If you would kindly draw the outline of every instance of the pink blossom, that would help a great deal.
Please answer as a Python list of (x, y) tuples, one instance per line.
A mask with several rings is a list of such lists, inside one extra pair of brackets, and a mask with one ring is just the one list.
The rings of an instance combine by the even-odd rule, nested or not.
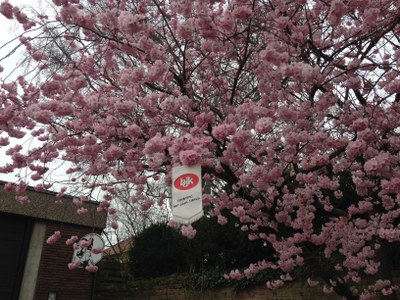
[(310, 286), (312, 287), (318, 285), (319, 283), (319, 281), (313, 280), (310, 278), (309, 279), (308, 277), (307, 282), (309, 285)]
[(277, 66), (280, 66), (288, 61), (289, 57), (287, 53), (283, 51), (281, 52), (275, 45), (271, 44), (269, 44), (264, 50), (260, 51), (260, 58)]
[(75, 262), (72, 262), (68, 264), (68, 269), (71, 270), (77, 269), (79, 266), (79, 261)]
[(53, 0), (53, 3), (58, 6), (60, 6), (67, 5), (69, 0)]
[[(28, 30), (35, 25), (35, 23), (30, 21), (29, 20), (27, 16), (27, 15), (20, 11), (20, 10), (18, 7), (14, 6), (13, 9), (14, 16), (17, 20), (19, 23), (23, 24), (23, 26), (24, 30)], [(0, 8), (1, 10), (1, 5)]]
[(400, 191), (400, 178), (398, 177), (394, 177), (396, 178), (392, 178), (389, 180), (382, 180), (381, 182), (382, 188), (385, 193), (399, 193)]
[(342, 0), (335, 0), (331, 2), (330, 7), (331, 5), (329, 14), (328, 19), (331, 25), (334, 26), (338, 25), (341, 20), (342, 16), (346, 13), (346, 7)]
[(68, 239), (67, 239), (65, 243), (67, 244), (65, 245), (72, 245), (78, 240), (78, 236), (74, 235), (75, 236), (72, 236)]
[(26, 196), (16, 196), (16, 200), (21, 204), (26, 204), (30, 203), (30, 199)]
[(247, 278), (251, 278), (254, 274), (258, 273), (259, 269), (255, 264), (250, 264), (250, 266), (246, 269), (245, 269), (243, 273), (244, 273), (244, 274)]
[(115, 230), (117, 230), (119, 226), (117, 222), (116, 221), (112, 221), (111, 223), (111, 227)]
[(400, 137), (394, 136), (393, 136), (389, 138), (390, 145), (396, 149), (398, 149), (399, 151), (400, 147)]
[(341, 199), (343, 196), (343, 192), (340, 190), (336, 190), (335, 192), (334, 190), (334, 195), (336, 199)]
[(81, 207), (77, 209), (77, 214), (80, 215), (86, 214), (88, 211), (88, 209), (83, 207)]
[(330, 160), (328, 156), (326, 155), (315, 155), (312, 160), (315, 166), (324, 166), (329, 164)]
[(85, 269), (86, 270), (89, 272), (96, 272), (98, 271), (98, 267), (94, 265), (88, 265), (90, 266), (86, 266)]
[(151, 154), (163, 151), (167, 146), (166, 141), (167, 140), (163, 137), (162, 137), (160, 133), (158, 133), (148, 141), (145, 146), (143, 152), (146, 154)]
[(117, 210), (114, 208), (108, 208), (108, 211), (107, 211), (109, 215), (113, 215), (116, 214)]
[(142, 202), (140, 206), (140, 210), (144, 212), (148, 211), (152, 206), (154, 204), (152, 200), (148, 199), (146, 199), (146, 200)]
[(181, 229), (181, 234), (189, 239), (193, 239), (195, 236), (197, 231), (190, 225), (183, 225)]
[(64, 203), (62, 199), (58, 199), (53, 202), (56, 204), (63, 204)]
[(372, 294), (368, 291), (363, 291), (360, 296), (360, 300), (370, 300), (374, 299), (374, 295)]
[(219, 224), (222, 225), (226, 224), (228, 222), (227, 218), (221, 215), (218, 215), (217, 219)]
[(3, 1), (0, 5), (0, 13), (4, 15), (5, 17), (9, 19), (13, 19), (13, 6), (7, 1)]
[(36, 172), (37, 173), (32, 174), (30, 178), (35, 181), (36, 181), (42, 178), (42, 175), (41, 174)]
[(390, 280), (386, 280), (378, 279), (374, 284), (374, 288), (376, 288), (378, 290), (382, 290), (382, 289), (391, 285), (391, 281)]
[(130, 137), (131, 137), (135, 138), (139, 136), (140, 135), (142, 131), (138, 125), (134, 124), (130, 125), (125, 129), (125, 131)]
[(81, 198), (75, 198), (72, 200), (73, 204), (75, 204), (77, 206), (82, 206), (83, 204), (83, 202)]
[(365, 162), (364, 167), (365, 171), (369, 174), (378, 174), (385, 170), (390, 162), (389, 157), (389, 155), (385, 153), (382, 153)]
[(217, 139), (222, 140), (223, 140), (230, 135), (231, 135), (235, 132), (236, 128), (236, 125), (232, 124), (222, 124), (224, 125), (220, 125), (213, 128), (212, 133)]
[(104, 200), (105, 201), (101, 201), (99, 204), (100, 207), (104, 208), (108, 208), (110, 205), (110, 203), (108, 201)]
[(393, 290), (392, 288), (383, 288), (381, 291), (382, 295), (387, 296), (392, 295), (394, 291)]
[(234, 207), (232, 211), (232, 214), (239, 218), (244, 216), (246, 213), (246, 212), (243, 206), (238, 206), (240, 207)]
[(9, 141), (8, 137), (0, 137), (0, 146), (5, 146), (9, 145)]
[(59, 198), (63, 197), (67, 189), (66, 187), (62, 187), (58, 193), (56, 195), (57, 198)]
[(61, 232), (59, 231), (55, 231), (54, 234), (49, 237), (46, 241), (47, 244), (53, 244), (57, 242), (61, 237)]
[(367, 275), (368, 274), (372, 275), (377, 273), (379, 269), (380, 263), (376, 263), (376, 262), (369, 261), (369, 262), (366, 267), (364, 271)]
[(262, 118), (258, 119), (255, 125), (255, 129), (261, 134), (264, 134), (270, 132), (272, 129), (274, 124), (271, 118), (267, 117)]
[(86, 248), (90, 246), (92, 242), (93, 241), (89, 241), (84, 239), (79, 242), (79, 246), (82, 248)]
[(385, 195), (382, 195), (381, 200), (382, 198), (382, 205), (386, 210), (390, 210), (394, 208), (395, 204), (395, 202), (393, 198), (389, 196)]
[(197, 164), (199, 164), (201, 157), (199, 153), (195, 150), (185, 150), (187, 151), (182, 151), (179, 153), (179, 157), (183, 165), (188, 166), (193, 166)]
[(4, 190), (8, 192), (13, 191), (15, 187), (15, 184), (10, 182), (6, 183), (4, 186)]
[(353, 142), (349, 142), (348, 146), (347, 147), (346, 152), (349, 158), (350, 159), (354, 159), (358, 156), (363, 154), (365, 151), (367, 147), (366, 141), (358, 139), (357, 140)]
[(283, 286), (284, 285), (284, 281), (280, 279), (275, 280), (269, 281), (266, 284), (266, 285), (269, 289), (273, 289), (271, 290), (277, 289)]
[(232, 270), (227, 276), (229, 277), (227, 278), (237, 279), (235, 280), (240, 280), (244, 278), (244, 276), (237, 268), (236, 270)]
[(327, 294), (331, 294), (333, 291), (333, 287), (331, 286), (327, 287), (329, 286), (324, 285), (323, 288), (323, 292)]
[(360, 214), (361, 213), (365, 213), (371, 211), (373, 208), (373, 203), (372, 203), (369, 201), (360, 201), (358, 204)]
[(92, 251), (92, 253), (97, 254), (99, 254), (103, 252), (103, 249), (101, 248), (93, 248)]
[(372, 7), (368, 9), (366, 9), (365, 14), (365, 20), (366, 24), (372, 24), (378, 21), (377, 19), (380, 17), (380, 10), (381, 9)]
[(378, 230), (378, 234), (381, 238), (386, 240), (390, 242), (395, 242), (400, 240), (400, 234), (398, 229), (390, 228), (387, 229), (381, 228)]
[(245, 19), (249, 18), (252, 14), (253, 13), (251, 8), (246, 6), (243, 6), (235, 8), (233, 13), (236, 18), (241, 19)]
[(184, 39), (188, 39), (192, 36), (193, 30), (193, 29), (190, 23), (188, 22), (184, 22), (186, 23), (179, 24), (177, 27), (177, 33), (180, 38)]
[(178, 224), (175, 220), (171, 219), (170, 219), (167, 224), (168, 226), (174, 229), (177, 229), (179, 225)]
[(115, 160), (123, 156), (124, 152), (121, 148), (113, 144), (103, 153), (105, 159), (110, 161)]
[(361, 131), (366, 129), (367, 127), (368, 129), (369, 120), (365, 118), (358, 118), (350, 125), (350, 129), (357, 131)]
[(295, 121), (298, 117), (298, 113), (294, 108), (285, 106), (279, 109), (279, 118), (286, 121)]
[(133, 13), (129, 12), (123, 12), (118, 19), (118, 24), (121, 31), (125, 33), (130, 35), (135, 34), (145, 29), (145, 20), (144, 16), (140, 15), (134, 15)]

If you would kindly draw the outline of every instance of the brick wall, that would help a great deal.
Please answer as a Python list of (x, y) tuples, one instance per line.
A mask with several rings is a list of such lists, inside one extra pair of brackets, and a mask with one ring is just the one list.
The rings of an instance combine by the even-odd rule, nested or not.
[(180, 288), (178, 285), (162, 285), (156, 286), (150, 289), (140, 290), (129, 296), (119, 297), (116, 294), (114, 299), (125, 300), (141, 299), (139, 300), (226, 300), (316, 300), (320, 299), (329, 300), (338, 300), (342, 298), (334, 294), (327, 295), (322, 292), (320, 287), (311, 288), (305, 283), (296, 283), (292, 284), (289, 284), (284, 288), (272, 291), (263, 286), (239, 291), (235, 291), (229, 288), (211, 290), (195, 291), (191, 291)]
[(55, 292), (57, 295), (57, 300), (87, 300), (92, 299), (93, 281), (95, 274), (86, 271), (82, 269), (69, 270), (67, 266), (72, 260), (73, 251), (72, 246), (65, 245), (65, 241), (72, 235), (76, 235), (80, 237), (91, 232), (95, 232), (99, 233), (99, 230), (95, 230), (87, 227), (61, 223), (53, 222), (48, 222), (46, 230), (45, 240), (57, 230), (61, 231), (62, 237), (59, 241), (51, 245), (44, 243), (40, 264), (34, 300), (47, 300), (49, 292)]

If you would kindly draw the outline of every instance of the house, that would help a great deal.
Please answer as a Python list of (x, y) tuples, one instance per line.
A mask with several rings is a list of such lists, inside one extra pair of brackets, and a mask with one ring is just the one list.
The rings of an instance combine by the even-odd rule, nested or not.
[[(81, 237), (89, 233), (100, 233), (106, 224), (106, 214), (96, 212), (97, 203), (88, 201), (83, 204), (87, 211), (84, 215), (77, 214), (77, 208), (72, 202), (73, 198), (69, 196), (57, 197), (56, 193), (48, 191), (36, 191), (32, 188), (28, 188), (24, 194), (30, 199), (30, 203), (22, 204), (16, 201), (15, 194), (4, 190), (5, 182), (0, 181), (0, 255), (1, 259), (0, 286), (1, 299), (8, 300), (34, 300), (45, 299), (60, 300), (64, 299), (73, 300), (84, 300), (93, 299), (94, 283), (94, 273), (90, 273), (83, 269), (68, 270), (68, 264), (72, 259), (73, 251), (72, 246), (66, 245), (65, 241), (73, 235)], [(55, 244), (47, 244), (45, 240), (56, 231), (61, 231), (61, 237)]]
[(127, 254), (129, 250), (133, 247), (133, 237), (129, 237), (105, 249), (103, 252), (104, 257), (116, 258), (117, 259), (124, 260), (124, 258)]

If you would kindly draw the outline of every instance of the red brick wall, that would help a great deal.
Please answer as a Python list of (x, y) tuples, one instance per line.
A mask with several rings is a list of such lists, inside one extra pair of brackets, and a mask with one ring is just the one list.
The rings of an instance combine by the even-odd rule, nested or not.
[(334, 294), (327, 295), (322, 292), (322, 286), (320, 285), (316, 287), (309, 287), (307, 283), (303, 282), (289, 284), (281, 289), (271, 291), (265, 285), (248, 289), (235, 291), (233, 288), (229, 288), (204, 290), (199, 290), (195, 291), (191, 290), (186, 290), (177, 285), (166, 285), (160, 285), (149, 288), (136, 291), (134, 295), (129, 296), (119, 295), (117, 291), (112, 298), (98, 298), (101, 299), (111, 299), (128, 300), (135, 299), (158, 300), (193, 300), (208, 299), (212, 300), (216, 299), (221, 300), (317, 300), (321, 299), (326, 300), (341, 300), (342, 298)]
[[(34, 300), (47, 300), (49, 292), (55, 292), (57, 295), (57, 300), (90, 300), (92, 296), (93, 279), (96, 273), (90, 273), (82, 269), (69, 270), (67, 265), (71, 262), (73, 253), (72, 246), (65, 245), (65, 241), (72, 235), (76, 235), (80, 237), (93, 231), (92, 228), (67, 224), (52, 222), (47, 222), (45, 239), (39, 269), (38, 277), (36, 287)], [(50, 245), (46, 244), (46, 239), (59, 229), (63, 237), (54, 244)], [(99, 231), (94, 230), (99, 234)]]

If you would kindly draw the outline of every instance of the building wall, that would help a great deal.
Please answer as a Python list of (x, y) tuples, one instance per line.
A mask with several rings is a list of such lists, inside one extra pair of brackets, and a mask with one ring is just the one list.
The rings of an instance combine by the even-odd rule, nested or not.
[[(33, 292), (35, 289), (41, 256), (42, 251), (43, 247), (43, 243), (46, 231), (46, 222), (39, 220), (34, 220), (31, 234), (29, 238), (29, 245), (27, 251), (27, 256), (29, 259), (25, 258), (25, 264), (22, 276), (22, 281), (21, 285), (19, 289), (19, 295), (18, 300), (33, 300), (34, 295)], [(15, 292), (17, 293), (17, 288)]]
[[(5, 237), (16, 231), (16, 226), (0, 227), (0, 235), (3, 239), (0, 248), (3, 257), (9, 257), (10, 263), (21, 265), (14, 277), (18, 277), (17, 283), (10, 287), (6, 280), (1, 280), (3, 287), (0, 283), (0, 299), (3, 299), (1, 294), (5, 291), (13, 295), (11, 299), (28, 300), (47, 300), (50, 292), (56, 292), (56, 300), (91, 300), (92, 292), (94, 274), (81, 269), (70, 271), (67, 266), (72, 260), (73, 250), (71, 246), (66, 246), (65, 241), (72, 235), (78, 235), (79, 237), (92, 232), (100, 233), (105, 226), (107, 215), (96, 211), (98, 203), (91, 201), (84, 202), (83, 207), (87, 209), (87, 213), (83, 215), (76, 214), (77, 206), (72, 204), (73, 197), (67, 195), (60, 197), (53, 191), (38, 191), (30, 187), (22, 194), (30, 199), (30, 203), (23, 205), (16, 201), (16, 192), (8, 192), (2, 187), (7, 183), (0, 180), (0, 215), (7, 216), (19, 224), (24, 220), (30, 220), (33, 230), (26, 234), (26, 242), (23, 247), (26, 251), (22, 251), (19, 260), (13, 245), (17, 243), (13, 239), (6, 243)], [(58, 230), (62, 232), (62, 238), (55, 245), (46, 245), (46, 239)], [(12, 273), (5, 272), (4, 276), (7, 280)], [(5, 263), (0, 264), (0, 270), (3, 271)]]
[(136, 291), (135, 293), (128, 296), (119, 297), (118, 292), (114, 294), (114, 298), (103, 298), (99, 297), (98, 299), (108, 299), (131, 300), (135, 299), (146, 300), (231, 300), (316, 300), (320, 299), (327, 300), (339, 300), (342, 298), (334, 294), (323, 294), (321, 286), (311, 288), (305, 283), (292, 283), (280, 289), (272, 291), (265, 286), (256, 287), (243, 290), (235, 291), (230, 288), (207, 290), (197, 290), (199, 291), (186, 290), (176, 285), (161, 285), (153, 287), (151, 289)]
[(28, 218), (24, 217), (0, 213), (0, 294), (0, 299), (14, 300), (18, 300), (21, 280), (27, 256), (27, 250), (29, 243), (32, 230), (32, 220)]
[[(100, 230), (87, 227), (55, 222), (47, 222), (45, 237), (43, 243), (42, 255), (40, 262), (34, 300), (47, 300), (50, 292), (56, 292), (56, 300), (87, 300), (92, 299), (94, 279), (95, 274), (82, 269), (69, 270), (67, 265), (71, 262), (73, 253), (73, 248), (64, 243), (72, 235), (76, 235), (79, 237), (92, 232), (100, 233)], [(50, 245), (46, 244), (46, 239), (59, 229), (63, 237), (54, 244)]]

